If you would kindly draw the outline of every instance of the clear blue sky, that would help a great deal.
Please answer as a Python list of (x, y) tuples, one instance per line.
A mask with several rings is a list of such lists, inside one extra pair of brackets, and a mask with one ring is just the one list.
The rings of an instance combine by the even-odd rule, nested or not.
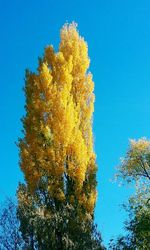
[(44, 47), (49, 44), (53, 44), (57, 50), (59, 39), (59, 30), (66, 21), (70, 22), (74, 21), (78, 23), (78, 28), (82, 36), (84, 36), (89, 46), (89, 55), (91, 59), (91, 65), (90, 70), (93, 74), (95, 83), (95, 92), (96, 98), (94, 118), (94, 128), (95, 148), (97, 156), (98, 169), (98, 190), (99, 194), (96, 209), (95, 217), (102, 234), (105, 244), (113, 236), (120, 234), (122, 231), (123, 221), (126, 215), (120, 208), (119, 204), (123, 203), (131, 192), (128, 188), (123, 187), (119, 188), (117, 184), (113, 184), (110, 180), (115, 172), (115, 167), (119, 162), (119, 158), (124, 155), (128, 145), (128, 138), (138, 138), (143, 136), (150, 137), (150, 42), (150, 0), (128, 0), (124, 1), (118, 0), (63, 0), (45, 0), (41, 1), (37, 0), (20, 0), (16, 1), (0, 0), (0, 94), (0, 153), (1, 157), (0, 164), (0, 201), (6, 196), (14, 195), (19, 181), (23, 179), (18, 164), (19, 159), (18, 152), (15, 142), (20, 135), (22, 126), (20, 120), (24, 112), (24, 95), (22, 89), (24, 85), (24, 73), (26, 68), (36, 70), (38, 56), (42, 55)]

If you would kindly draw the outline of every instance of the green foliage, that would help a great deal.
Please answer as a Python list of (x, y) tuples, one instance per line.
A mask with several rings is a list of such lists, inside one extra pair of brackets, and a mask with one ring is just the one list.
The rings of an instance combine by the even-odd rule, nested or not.
[(129, 182), (134, 182), (136, 185), (136, 194), (129, 199), (129, 203), (125, 207), (129, 214), (129, 219), (125, 223), (125, 228), (127, 232), (126, 236), (119, 237), (116, 241), (112, 240), (110, 243), (110, 249), (119, 250), (123, 249), (126, 250), (130, 249), (131, 250), (141, 250), (145, 249), (146, 250), (150, 249), (150, 142), (144, 139), (141, 139), (137, 141), (131, 140), (130, 143), (130, 147), (127, 152), (126, 157), (122, 160), (122, 164), (119, 168), (118, 176), (125, 180)]
[(110, 244), (110, 249), (118, 250), (123, 249), (129, 250), (128, 249), (132, 250), (136, 249), (140, 250), (145, 249), (145, 250), (150, 249), (150, 203), (148, 203), (145, 206), (139, 205), (137, 201), (130, 200), (130, 202), (127, 208), (126, 209), (128, 210), (129, 214), (129, 218), (125, 225), (127, 232), (126, 236), (120, 237), (116, 240), (112, 240)]
[(40, 190), (33, 195), (29, 193), (25, 185), (20, 185), (18, 192), (19, 205), (18, 210), (18, 216), (21, 222), (20, 229), (22, 233), (24, 240), (29, 247), (28, 249), (38, 249), (47, 250), (51, 249), (55, 250), (59, 249), (63, 250), (72, 249), (78, 250), (79, 249), (92, 250), (104, 249), (101, 245), (101, 237), (96, 227), (93, 222), (93, 220), (87, 213), (84, 219), (79, 217), (76, 207), (69, 204), (56, 201), (52, 200), (48, 193), (48, 192)]

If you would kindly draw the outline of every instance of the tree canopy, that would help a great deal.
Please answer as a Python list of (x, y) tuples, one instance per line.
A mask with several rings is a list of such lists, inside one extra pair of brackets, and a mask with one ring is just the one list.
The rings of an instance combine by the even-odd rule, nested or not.
[(26, 113), (22, 120), (23, 124), (23, 138), (19, 138), (20, 160), (20, 167), (24, 174), (26, 185), (21, 184), (18, 189), (18, 214), (20, 222), (20, 229), (22, 233), (24, 241), (33, 249), (96, 249), (102, 249), (101, 242), (101, 238), (94, 224), (94, 210), (97, 196), (96, 185), (96, 172), (97, 170), (95, 153), (93, 147), (93, 140), (92, 123), (94, 107), (94, 83), (92, 79), (92, 74), (88, 72), (89, 65), (88, 48), (87, 44), (79, 34), (75, 23), (64, 25), (60, 33), (60, 42), (58, 51), (57, 53), (51, 45), (45, 48), (43, 57), (39, 59), (38, 67), (36, 73), (26, 70), (25, 92), (26, 100), (25, 109)]
[(136, 190), (135, 194), (129, 199), (129, 203), (125, 207), (128, 212), (129, 216), (128, 220), (125, 223), (125, 227), (127, 234), (118, 238), (117, 241), (113, 240), (110, 244), (111, 249), (117, 250), (122, 249), (128, 250), (128, 249), (132, 250), (136, 249), (140, 250), (144, 249), (146, 250), (150, 248), (150, 144), (149, 140), (143, 138), (138, 140), (131, 140), (129, 149), (124, 159), (123, 158), (121, 164), (119, 167), (118, 177), (128, 182), (132, 182), (135, 184)]

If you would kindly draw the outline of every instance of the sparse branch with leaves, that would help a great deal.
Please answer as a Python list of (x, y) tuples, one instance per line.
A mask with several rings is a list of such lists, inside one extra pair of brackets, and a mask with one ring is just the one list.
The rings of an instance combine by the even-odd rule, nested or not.
[(118, 170), (119, 170), (117, 175), (125, 180), (126, 180), (130, 182), (134, 180), (136, 181), (139, 180), (148, 180), (150, 183), (150, 141), (144, 138), (137, 140), (130, 140), (130, 146), (124, 159), (123, 157), (122, 160), (121, 164), (118, 168)]

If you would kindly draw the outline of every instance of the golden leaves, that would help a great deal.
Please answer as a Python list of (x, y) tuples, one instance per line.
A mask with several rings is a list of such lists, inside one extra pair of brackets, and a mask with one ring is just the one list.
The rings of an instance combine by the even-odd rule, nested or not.
[(41, 89), (44, 93), (47, 89), (48, 88), (49, 88), (52, 81), (52, 76), (47, 64), (48, 63), (42, 63), (39, 76), (39, 80), (41, 85)]
[[(88, 171), (95, 171), (94, 165), (95, 159), (93, 151), (92, 118), (94, 98), (93, 90), (94, 86), (92, 75), (86, 73), (89, 66), (88, 49), (86, 42), (80, 37), (74, 23), (69, 25), (65, 25), (61, 31), (61, 40), (58, 53), (55, 53), (53, 47), (49, 45), (45, 50), (44, 58), (40, 61), (37, 74), (28, 72), (26, 80), (26, 115), (23, 121), (25, 129), (23, 143), (20, 144), (21, 154), (21, 159), (20, 164), (28, 184), (32, 188), (37, 187), (39, 181), (42, 176), (46, 175), (48, 180), (48, 189), (52, 197), (62, 200), (65, 198), (64, 173), (72, 179), (76, 188), (75, 195), (82, 190)], [(89, 191), (89, 198), (84, 202), (79, 202), (89, 208), (90, 213), (94, 207), (96, 196), (91, 188), (91, 195)], [(74, 200), (73, 196), (69, 200)]]

